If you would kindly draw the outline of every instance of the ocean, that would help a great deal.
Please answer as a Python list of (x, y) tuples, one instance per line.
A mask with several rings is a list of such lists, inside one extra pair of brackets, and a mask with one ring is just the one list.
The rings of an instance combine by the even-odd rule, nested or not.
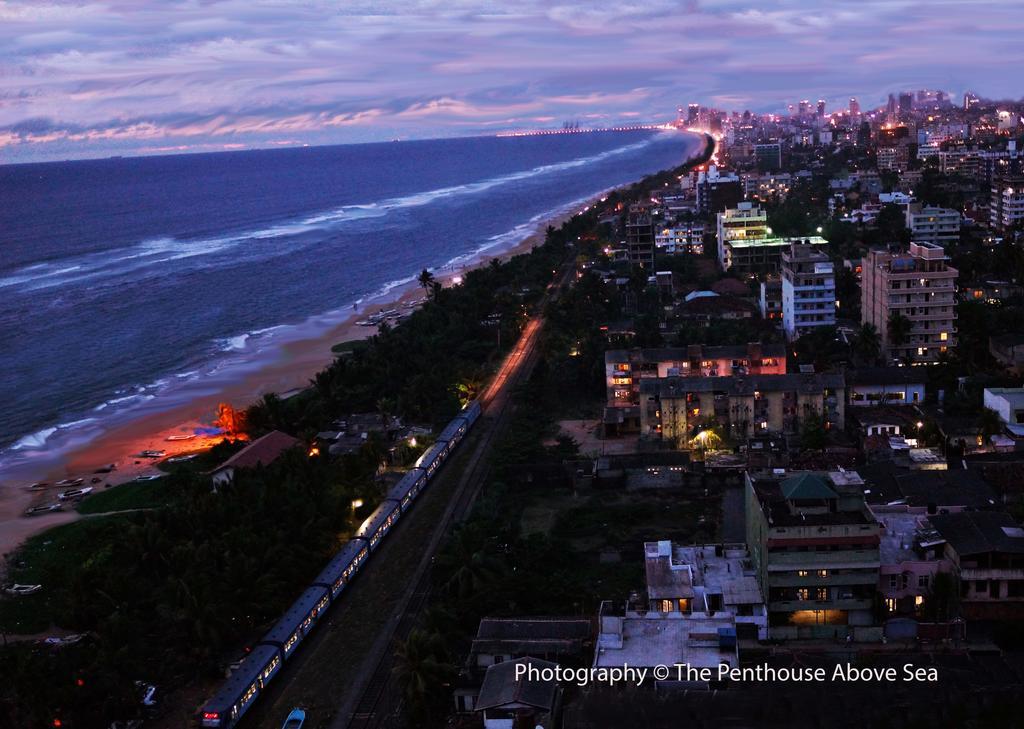
[(106, 420), (131, 414), (133, 408), (158, 406), (163, 396), (232, 362), (256, 359), (298, 332), (349, 316), (353, 303), (370, 301), (413, 279), (422, 268), (442, 269), (501, 252), (522, 240), (545, 218), (574, 209), (600, 192), (683, 162), (701, 149), (702, 139), (682, 132), (633, 131), (514, 137), (488, 137), (0, 166), (0, 437), (0, 467), (100, 430)]

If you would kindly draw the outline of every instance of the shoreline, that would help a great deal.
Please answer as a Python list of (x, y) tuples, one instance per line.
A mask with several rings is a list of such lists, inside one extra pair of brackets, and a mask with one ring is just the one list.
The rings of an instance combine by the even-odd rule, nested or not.
[[(308, 387), (313, 376), (336, 359), (332, 347), (341, 343), (368, 339), (377, 333), (378, 327), (357, 324), (383, 310), (415, 306), (426, 295), (415, 280), (397, 286), (363, 304), (357, 305), (344, 317), (317, 333), (301, 334), (270, 348), (267, 357), (237, 366), (239, 373), (232, 373), (177, 403), (137, 408), (86, 442), (73, 445), (65, 452), (48, 454), (43, 450), (9, 468), (0, 478), (0, 555), (11, 555), (25, 540), (49, 528), (76, 521), (81, 517), (70, 504), (69, 509), (27, 518), (24, 510), (36, 505), (54, 502), (63, 488), (53, 483), (59, 479), (81, 477), (98, 491), (134, 480), (137, 476), (161, 473), (155, 465), (164, 458), (205, 450), (219, 442), (223, 437), (197, 435), (190, 440), (168, 441), (168, 436), (190, 434), (213, 425), (220, 402), (242, 410), (263, 396), (273, 392), (285, 397)], [(533, 231), (509, 248), (493, 252), (481, 251), (461, 263), (445, 264), (431, 272), (444, 286), (472, 269), (523, 254), (542, 244), (547, 227), (557, 227), (604, 194), (583, 201), (567, 205), (563, 211), (538, 221)], [(135, 455), (145, 450), (164, 450), (167, 454), (161, 459), (141, 458)], [(95, 469), (114, 464), (115, 471), (102, 475), (99, 483), (91, 484)], [(30, 491), (26, 486), (37, 481), (48, 481), (49, 487)]]

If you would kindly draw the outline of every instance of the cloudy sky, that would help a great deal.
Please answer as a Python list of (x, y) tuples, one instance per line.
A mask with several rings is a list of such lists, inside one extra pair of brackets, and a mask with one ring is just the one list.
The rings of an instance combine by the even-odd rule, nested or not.
[(0, 162), (348, 142), (486, 133), (500, 130), (554, 126), (573, 118), (585, 125), (668, 120), (678, 105), (693, 101), (730, 108), (775, 111), (804, 96), (842, 105), (855, 94), (866, 108), (882, 102), (889, 91), (927, 87), (1004, 98), (1024, 97), (1019, 71), (1024, 54), (1024, 15), (1018, 2), (768, 0), (742, 3), (729, 0), (518, 0), (514, 2), (475, 0), (95, 0), (84, 2), (0, 0)]

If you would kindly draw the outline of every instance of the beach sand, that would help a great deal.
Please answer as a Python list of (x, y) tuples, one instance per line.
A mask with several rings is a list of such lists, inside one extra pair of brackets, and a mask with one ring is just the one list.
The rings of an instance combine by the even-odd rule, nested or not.
[[(196, 428), (212, 426), (219, 403), (227, 403), (238, 409), (244, 408), (267, 393), (288, 393), (306, 387), (315, 374), (333, 361), (332, 346), (342, 342), (368, 338), (376, 332), (376, 327), (359, 326), (357, 322), (385, 309), (397, 308), (424, 298), (424, 292), (416, 283), (392, 290), (391, 296), (354, 311), (346, 319), (319, 336), (286, 342), (274, 354), (274, 358), (232, 381), (222, 383), (184, 404), (144, 414), (114, 426), (87, 444), (71, 451), (58, 460), (47, 460), (45, 466), (28, 464), (5, 474), (0, 483), (0, 555), (7, 555), (26, 539), (48, 528), (76, 520), (80, 516), (70, 504), (65, 510), (35, 517), (25, 517), (23, 512), (31, 506), (56, 501), (61, 488), (54, 486), (38, 491), (28, 491), (27, 485), (37, 481), (53, 482), (65, 478), (82, 477), (98, 490), (130, 481), (140, 475), (159, 473), (153, 460), (136, 456), (143, 450), (164, 450), (167, 457), (208, 448), (220, 441), (221, 437), (199, 438), (182, 441), (167, 441), (167, 436), (193, 433)], [(436, 280), (448, 286), (454, 278), (497, 258), (504, 260), (523, 253), (542, 243), (547, 226), (559, 226), (577, 211), (572, 211), (540, 223), (535, 232), (510, 249), (469, 262), (464, 267), (434, 272)], [(110, 464), (116, 465), (116, 471), (100, 475), (101, 483), (91, 484), (94, 470)]]

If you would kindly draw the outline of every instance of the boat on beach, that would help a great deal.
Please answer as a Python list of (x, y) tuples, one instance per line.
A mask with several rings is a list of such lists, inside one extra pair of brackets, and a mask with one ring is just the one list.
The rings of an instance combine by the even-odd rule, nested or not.
[(59, 503), (52, 503), (50, 504), (45, 504), (31, 507), (25, 511), (25, 516), (34, 516), (62, 510), (62, 505)]
[(193, 434), (182, 434), (178, 435), (173, 435), (167, 436), (165, 440), (172, 442), (193, 440), (196, 436)]
[(55, 483), (54, 485), (60, 487), (66, 487), (73, 488), (78, 486), (84, 483), (84, 478), (66, 478)]

